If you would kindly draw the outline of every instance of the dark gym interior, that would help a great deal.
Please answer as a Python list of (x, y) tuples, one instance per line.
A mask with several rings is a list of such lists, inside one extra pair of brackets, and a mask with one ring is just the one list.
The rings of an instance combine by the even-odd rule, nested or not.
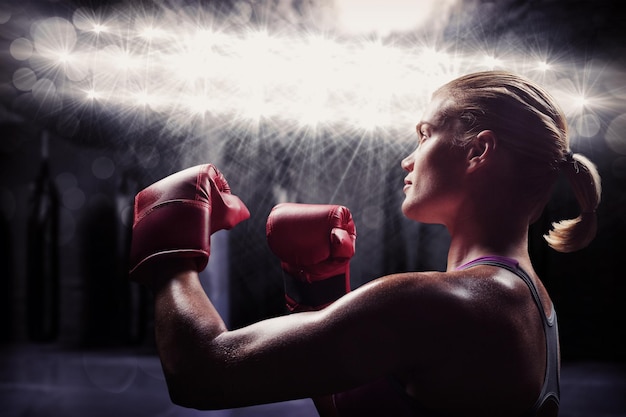
[[(280, 266), (265, 245), (264, 224), (270, 209), (280, 200), (345, 204), (351, 208), (360, 234), (352, 267), (353, 288), (379, 276), (404, 270), (444, 270), (448, 234), (439, 226), (410, 224), (399, 211), (403, 173), (399, 161), (413, 148), (413, 142), (398, 140), (393, 133), (377, 130), (361, 131), (328, 125), (314, 131), (292, 123), (260, 118), (253, 126), (222, 115), (200, 121), (183, 121), (157, 111), (157, 115), (103, 106), (82, 106), (62, 97), (61, 92), (82, 85), (71, 77), (55, 85), (56, 97), (20, 89), (19, 71), (29, 67), (41, 78), (41, 63), (9, 52), (17, 39), (33, 39), (33, 22), (55, 16), (77, 24), (75, 10), (103, 10), (103, 15), (122, 17), (123, 6), (143, 4), (142, 13), (193, 6), (227, 19), (246, 4), (246, 26), (292, 24), (309, 9), (321, 8), (332, 1), (197, 1), (187, 0), (128, 2), (107, 0), (11, 1), (0, 4), (0, 306), (0, 417), (35, 416), (316, 416), (310, 399), (223, 411), (196, 411), (175, 406), (170, 402), (153, 340), (151, 293), (127, 278), (127, 261), (134, 194), (169, 173), (200, 163), (215, 162), (251, 211), (252, 218), (235, 229), (213, 236), (211, 262), (202, 276), (202, 284), (232, 328), (284, 313)], [(624, 7), (617, 1), (544, 0), (413, 2), (437, 5), (429, 13), (445, 15), (434, 44), (453, 44), (460, 50), (500, 51), (501, 55), (529, 56), (538, 51), (546, 52), (556, 64), (569, 65), (554, 83), (587, 90), (589, 102), (585, 115), (572, 115), (572, 148), (596, 162), (604, 184), (597, 237), (588, 248), (572, 254), (556, 254), (540, 238), (554, 219), (575, 215), (577, 208), (570, 191), (560, 183), (540, 220), (531, 229), (531, 256), (557, 307), (561, 334), (562, 376), (561, 417), (626, 417), (626, 318), (622, 297), (626, 290), (624, 263), (626, 236), (626, 45)], [(419, 34), (401, 35), (403, 45), (420, 39)], [(407, 122), (409, 133), (419, 116)]]

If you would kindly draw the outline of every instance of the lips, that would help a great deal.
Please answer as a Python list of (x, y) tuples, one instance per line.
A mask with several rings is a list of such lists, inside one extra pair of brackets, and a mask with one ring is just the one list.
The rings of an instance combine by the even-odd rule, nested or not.
[(406, 179), (404, 181), (405, 186), (404, 184), (403, 191), (405, 192), (411, 187), (412, 183), (412, 182)]

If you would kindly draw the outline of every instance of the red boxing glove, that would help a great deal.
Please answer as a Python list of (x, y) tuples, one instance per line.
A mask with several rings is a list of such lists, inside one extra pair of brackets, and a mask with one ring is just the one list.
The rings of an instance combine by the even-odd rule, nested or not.
[(281, 261), (281, 266), (284, 272), (287, 306), (292, 311), (303, 311), (323, 308), (350, 291), (350, 283), (349, 262), (355, 252), (356, 228), (350, 212), (346, 207), (337, 205), (323, 205), (288, 203), (276, 205), (271, 211), (266, 224), (266, 235), (270, 249)]
[(210, 163), (189, 168), (171, 175), (151, 185), (138, 193), (135, 198), (134, 217), (130, 258), (130, 278), (140, 282), (144, 280), (142, 267), (154, 259), (168, 257), (190, 257), (196, 259), (197, 271), (202, 271), (207, 265), (210, 253), (210, 234), (222, 229), (230, 229), (240, 222), (250, 217), (249, 211), (238, 197), (230, 193), (230, 188), (224, 176)]

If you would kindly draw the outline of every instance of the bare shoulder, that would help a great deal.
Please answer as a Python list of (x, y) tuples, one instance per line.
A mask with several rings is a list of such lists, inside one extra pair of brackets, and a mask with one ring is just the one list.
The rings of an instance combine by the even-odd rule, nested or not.
[(513, 274), (501, 268), (486, 266), (464, 271), (444, 272), (414, 272), (384, 276), (361, 287), (337, 303), (336, 308), (347, 309), (372, 323), (379, 323), (384, 332), (393, 334), (396, 342), (414, 352), (416, 345), (426, 357), (448, 350), (453, 346), (464, 346), (468, 349), (480, 340), (483, 347), (487, 344), (501, 344), (500, 348), (507, 348), (506, 344), (519, 339), (519, 334), (524, 333), (526, 324), (538, 320), (538, 316), (526, 284)]
[[(489, 403), (490, 399), (485, 397), (485, 393), (493, 394), (515, 409), (517, 402), (524, 403), (533, 399), (541, 383), (543, 373), (542, 362), (535, 359), (545, 355), (541, 322), (537, 309), (525, 283), (511, 272), (496, 267), (482, 266), (470, 270), (449, 272), (407, 273), (383, 277), (361, 288), (364, 295), (385, 300), (371, 309), (371, 314), (387, 318), (393, 317), (391, 322), (402, 325), (396, 328), (399, 340), (395, 340), (409, 370), (399, 375), (413, 395), (424, 404), (445, 404), (450, 396), (466, 396), (456, 405), (461, 406)], [(447, 386), (446, 396), (432, 387)], [(459, 411), (450, 408), (450, 413)]]
[(435, 310), (456, 309), (483, 309), (487, 311), (491, 309), (496, 309), (501, 312), (503, 307), (508, 306), (515, 308), (528, 301), (528, 289), (524, 282), (513, 274), (500, 268), (485, 266), (463, 271), (443, 272), (411, 272), (384, 276), (369, 283), (358, 289), (359, 295), (366, 298), (371, 297), (376, 299), (375, 304), (380, 304), (383, 308), (388, 301), (397, 308), (407, 307), (412, 309), (426, 306)]

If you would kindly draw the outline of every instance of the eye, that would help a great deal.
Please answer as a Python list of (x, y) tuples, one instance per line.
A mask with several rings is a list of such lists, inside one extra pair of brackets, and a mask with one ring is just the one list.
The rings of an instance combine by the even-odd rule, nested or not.
[(425, 128), (424, 130), (423, 128), (418, 131), (419, 143), (421, 143), (427, 139), (429, 138), (428, 133)]
[(418, 148), (421, 143), (422, 143), (427, 139), (429, 138), (430, 132), (428, 125), (424, 123), (421, 123), (416, 126), (416, 131), (418, 138)]

